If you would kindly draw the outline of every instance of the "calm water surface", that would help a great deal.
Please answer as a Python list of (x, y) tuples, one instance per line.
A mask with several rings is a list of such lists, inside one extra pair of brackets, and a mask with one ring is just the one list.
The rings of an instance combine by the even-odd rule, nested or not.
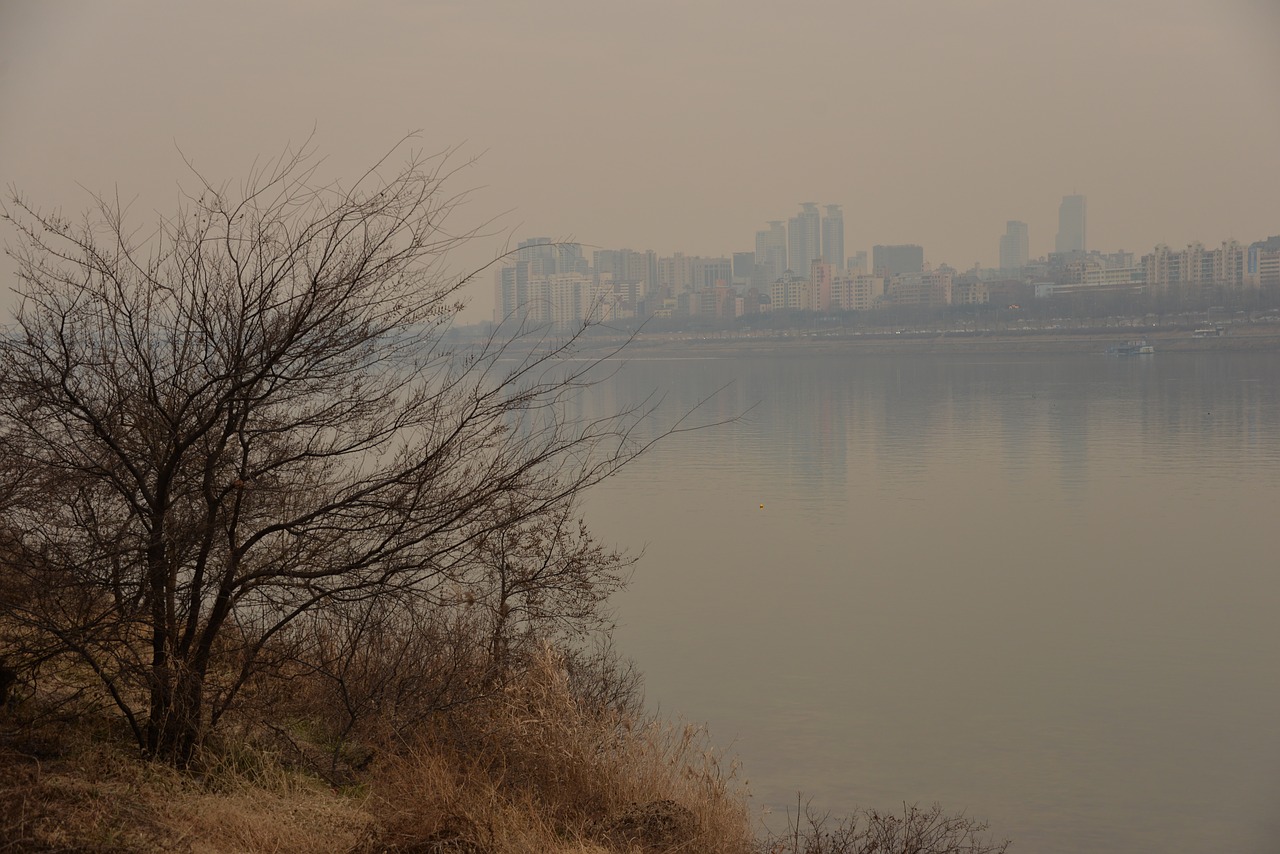
[(1162, 354), (1128, 360), (1103, 356), (683, 359), (633, 361), (591, 395), (587, 409), (617, 407), (662, 390), (673, 413), (726, 386), (704, 409), (711, 418), (753, 408), (735, 424), (670, 440), (588, 498), (589, 517), (602, 537), (645, 552), (629, 590), (617, 600), (620, 645), (645, 671), (650, 705), (710, 724), (715, 740), (743, 758), (755, 806), (782, 816), (802, 789), (823, 810), (935, 802), (986, 820), (1020, 852), (1280, 852), (1280, 357)]

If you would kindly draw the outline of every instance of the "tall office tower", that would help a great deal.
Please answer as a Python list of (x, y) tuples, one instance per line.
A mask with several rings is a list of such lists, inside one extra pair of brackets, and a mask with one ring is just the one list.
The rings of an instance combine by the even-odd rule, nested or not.
[(821, 230), (822, 234), (821, 248), (823, 261), (833, 267), (838, 271), (844, 271), (844, 226), (842, 210), (840, 205), (825, 205), (826, 213), (822, 218)]
[(848, 257), (846, 270), (851, 274), (867, 274), (870, 272), (868, 268), (868, 253), (864, 250), (860, 250)]
[(906, 245), (874, 245), (872, 252), (872, 265), (874, 274), (880, 276), (891, 276), (909, 273), (923, 273), (923, 249), (920, 245), (908, 244)]
[(1062, 198), (1059, 209), (1059, 225), (1055, 243), (1055, 251), (1060, 253), (1069, 252), (1083, 252), (1087, 250), (1086, 235), (1086, 197), (1082, 195), (1067, 195)]
[(1008, 221), (1005, 235), (1000, 238), (999, 247), (999, 266), (1002, 271), (1011, 272), (1020, 271), (1026, 267), (1029, 256), (1029, 241), (1027, 224), (1020, 221)]
[(732, 276), (734, 285), (750, 285), (753, 279), (755, 264), (755, 252), (733, 252), (732, 257)]
[(765, 281), (768, 285), (781, 278), (788, 268), (787, 260), (787, 233), (784, 221), (770, 221), (768, 230), (756, 231), (756, 263), (761, 267)]
[(802, 204), (802, 212), (788, 221), (788, 253), (789, 269), (801, 276), (805, 274), (811, 261), (822, 258), (820, 214), (816, 203), (807, 202)]

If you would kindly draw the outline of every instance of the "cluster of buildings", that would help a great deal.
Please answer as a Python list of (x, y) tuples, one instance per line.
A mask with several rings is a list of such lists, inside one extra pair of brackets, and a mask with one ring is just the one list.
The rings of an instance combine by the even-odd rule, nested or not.
[(637, 319), (653, 316), (730, 318), (768, 311), (867, 311), (896, 306), (927, 308), (983, 304), (1017, 290), (1043, 298), (1085, 292), (1184, 293), (1211, 287), (1280, 287), (1280, 236), (1246, 245), (1230, 240), (1211, 250), (1198, 243), (1177, 251), (1163, 245), (1140, 257), (1128, 252), (1103, 253), (1087, 248), (1086, 197), (1072, 194), (1062, 198), (1054, 253), (1030, 260), (1028, 224), (1010, 220), (999, 242), (999, 266), (960, 272), (944, 264), (931, 267), (920, 245), (878, 245), (846, 256), (842, 206), (805, 202), (795, 217), (771, 221), (755, 235), (755, 249), (719, 257), (659, 256), (652, 250), (594, 250), (589, 262), (580, 244), (553, 243), (548, 237), (522, 241), (495, 273), (495, 323), (515, 316), (567, 326), (589, 321)]
[(995, 272), (1001, 279), (1017, 279), (1034, 285), (1035, 296), (1042, 298), (1070, 294), (1116, 292), (1187, 295), (1213, 288), (1280, 288), (1280, 235), (1246, 245), (1234, 240), (1223, 241), (1217, 248), (1207, 248), (1199, 241), (1177, 251), (1162, 243), (1142, 257), (1126, 251), (1104, 253), (1088, 249), (1086, 241), (1086, 197), (1072, 194), (1064, 197), (1059, 209), (1059, 225), (1054, 252), (1033, 262), (1027, 258), (1028, 230), (1025, 222), (1009, 221), (1000, 242), (1000, 268)]

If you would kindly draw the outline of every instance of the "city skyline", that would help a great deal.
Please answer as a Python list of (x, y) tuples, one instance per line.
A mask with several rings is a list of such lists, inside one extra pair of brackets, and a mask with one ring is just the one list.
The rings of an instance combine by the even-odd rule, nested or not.
[[(978, 307), (1070, 296), (1117, 296), (1179, 302), (1211, 295), (1233, 301), (1247, 294), (1273, 303), (1280, 288), (1280, 234), (1246, 243), (1231, 238), (1214, 247), (1195, 241), (1179, 249), (1160, 242), (1147, 252), (1084, 250), (1084, 197), (1063, 196), (1057, 244), (1064, 249), (1033, 260), (1027, 258), (1027, 225), (1011, 219), (1000, 241), (1000, 266), (959, 270), (946, 263), (928, 263), (924, 247), (917, 244), (873, 245), (869, 274), (866, 251), (858, 250), (842, 264), (814, 256), (802, 273), (794, 257), (781, 273), (783, 244), (792, 244), (794, 256), (814, 255), (812, 219), (817, 203), (802, 203), (802, 210), (786, 229), (777, 219), (756, 234), (757, 251), (737, 251), (722, 256), (660, 255), (654, 250), (595, 249), (588, 264), (581, 243), (556, 244), (546, 237), (526, 239), (494, 272), (492, 321), (550, 323), (564, 329), (587, 323), (702, 316), (720, 321), (774, 311), (823, 313), (901, 308), (945, 309), (954, 306)], [(838, 205), (827, 205), (821, 252), (844, 250)]]
[[(760, 5), (747, 14), (728, 0), (607, 7), (576, 0), (550, 0), (542, 4), (396, 4), (370, 9), (284, 0), (253, 5), (9, 1), (0, 8), (0, 181), (71, 215), (87, 207), (86, 190), (135, 201), (131, 217), (143, 231), (191, 185), (184, 156), (213, 181), (236, 180), (254, 163), (314, 135), (324, 178), (349, 180), (408, 131), (422, 129), (417, 145), (429, 152), (460, 146), (449, 190), (475, 192), (455, 213), (454, 230), (486, 234), (453, 258), (458, 271), (481, 267), (522, 235), (545, 235), (605, 247), (629, 245), (702, 255), (751, 249), (754, 232), (808, 200), (842, 204), (848, 254), (875, 244), (917, 243), (957, 268), (998, 263), (996, 238), (1008, 219), (1028, 222), (1032, 257), (1052, 251), (1059, 198), (1072, 190), (1088, 196), (1090, 244), (1118, 248), (1274, 233), (1280, 174), (1268, 167), (1280, 146), (1280, 117), (1273, 84), (1280, 76), (1280, 6), (1263, 0), (1035, 3), (989, 0), (942, 4), (921, 0), (841, 7), (813, 0), (795, 9)], [(474, 316), (489, 316), (489, 295), (476, 288)], [(1192, 104), (1196, 120), (1175, 122)]]
[[(1025, 220), (1004, 220), (1005, 230), (992, 245), (999, 244), (993, 252), (983, 252), (981, 243), (963, 249), (953, 258), (931, 250), (925, 241), (911, 240), (911, 230), (903, 230), (904, 243), (882, 243), (869, 237), (851, 240), (845, 235), (844, 212), (850, 205), (813, 202), (799, 203), (800, 211), (781, 219), (764, 220), (762, 224), (769, 227), (755, 231), (754, 251), (757, 256), (777, 259), (777, 276), (788, 269), (800, 275), (808, 271), (808, 262), (795, 263), (797, 250), (801, 256), (812, 252), (816, 258), (839, 267), (848, 262), (857, 254), (869, 255), (876, 246), (922, 246), (927, 265), (946, 265), (959, 269), (1004, 269), (1006, 245), (1011, 258), (1021, 259), (1010, 270), (1029, 262), (1044, 261), (1051, 255), (1078, 252), (1134, 252), (1162, 245), (1176, 246), (1237, 241), (1247, 244), (1280, 231), (1280, 214), (1241, 233), (1219, 231), (1215, 236), (1193, 235), (1184, 242), (1159, 236), (1148, 246), (1126, 244), (1114, 240), (1090, 238), (1087, 223), (1088, 195), (1075, 192), (1058, 196), (1051, 228), (1047, 222), (1037, 225)], [(711, 246), (706, 239), (693, 236), (678, 238), (667, 248), (645, 247), (664, 255), (740, 255), (753, 241), (740, 239), (728, 246)], [(580, 229), (554, 240), (602, 249), (604, 245), (585, 240)], [(839, 239), (840, 253), (830, 254), (827, 242), (828, 231)], [(1040, 241), (1040, 251), (1032, 251), (1031, 232), (1054, 235)], [(620, 242), (639, 247), (641, 241), (624, 239)], [(819, 215), (819, 206), (827, 212)]]
[[(816, 258), (839, 267), (859, 253), (866, 254), (877, 246), (923, 246), (925, 264), (951, 266), (957, 269), (1014, 269), (1033, 261), (1044, 261), (1051, 255), (1078, 252), (1125, 252), (1160, 246), (1188, 246), (1198, 243), (1216, 244), (1225, 241), (1251, 242), (1280, 231), (1280, 215), (1243, 233), (1219, 233), (1215, 236), (1193, 235), (1184, 242), (1158, 236), (1149, 246), (1129, 245), (1106, 239), (1089, 239), (1087, 227), (1087, 195), (1074, 193), (1059, 196), (1052, 229), (1045, 223), (1037, 227), (1024, 220), (1004, 220), (1005, 234), (998, 235), (997, 250), (983, 253), (980, 243), (962, 250), (953, 258), (931, 250), (925, 241), (910, 241), (910, 230), (905, 231), (906, 243), (881, 243), (870, 238), (849, 241), (844, 228), (844, 211), (849, 205), (806, 202), (800, 204), (801, 211), (784, 219), (764, 220), (768, 228), (756, 230), (753, 250), (759, 258), (777, 259), (776, 278), (788, 269), (800, 275), (808, 271), (808, 262), (795, 263), (797, 251), (801, 257), (812, 252)], [(645, 247), (661, 254), (697, 256), (741, 254), (752, 241), (740, 239), (729, 246), (710, 246), (704, 238), (679, 238), (668, 248)], [(581, 239), (583, 232), (574, 230), (569, 236), (555, 240), (601, 249), (603, 245)], [(1030, 233), (1054, 234), (1038, 253), (1031, 251)], [(827, 248), (828, 231), (839, 240), (840, 251), (833, 255)], [(1004, 263), (1007, 246), (1010, 258), (1020, 259), (1011, 268)], [(640, 241), (623, 239), (622, 243), (638, 246)], [(702, 247), (702, 251), (693, 251), (687, 247)], [(819, 206), (828, 212), (819, 216)]]
[[(1088, 197), (1073, 192), (1059, 198), (1055, 247), (1039, 254), (1030, 253), (1029, 223), (1019, 220), (1006, 220), (1004, 234), (1000, 235), (994, 263), (963, 265), (962, 261), (933, 254), (921, 243), (886, 244), (878, 243), (856, 244), (847, 240), (844, 232), (843, 205), (809, 202), (801, 203), (798, 214), (785, 220), (776, 219), (765, 222), (768, 228), (755, 231), (754, 251), (714, 246), (706, 255), (735, 257), (753, 253), (756, 261), (764, 266), (766, 281), (777, 280), (787, 269), (798, 275), (805, 275), (810, 267), (802, 258), (811, 252), (815, 258), (842, 270), (857, 256), (870, 257), (870, 266), (875, 267), (874, 250), (911, 249), (920, 251), (920, 266), (913, 263), (909, 269), (916, 271), (924, 266), (947, 266), (960, 270), (978, 269), (1015, 271), (1031, 262), (1042, 263), (1054, 255), (1071, 255), (1077, 253), (1132, 253), (1133, 249), (1205, 244), (1205, 238), (1199, 235), (1183, 244), (1159, 238), (1149, 247), (1127, 247), (1101, 242), (1101, 248), (1087, 246), (1085, 211)], [(1248, 244), (1280, 230), (1279, 218), (1271, 229), (1261, 228), (1243, 236), (1234, 234), (1208, 238), (1208, 245), (1236, 241)], [(665, 250), (646, 246), (644, 250), (664, 255), (701, 257), (703, 253), (688, 252), (681, 248)], [(813, 226), (819, 205), (826, 211), (817, 230)], [(570, 239), (563, 241), (596, 249), (604, 248), (592, 243)], [(838, 251), (829, 247), (833, 239), (838, 245)], [(681, 247), (697, 241), (683, 241)]]

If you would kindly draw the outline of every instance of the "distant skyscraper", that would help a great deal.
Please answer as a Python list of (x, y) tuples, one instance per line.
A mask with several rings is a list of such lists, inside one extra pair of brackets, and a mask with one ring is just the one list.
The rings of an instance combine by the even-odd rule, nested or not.
[(580, 244), (572, 243), (555, 243), (548, 237), (536, 237), (520, 242), (514, 256), (516, 262), (529, 262), (531, 275), (576, 274), (585, 274), (590, 266), (584, 256)]
[(788, 222), (788, 253), (789, 269), (801, 276), (807, 274), (810, 262), (822, 259), (820, 214), (816, 203), (807, 202), (802, 204), (802, 211)]
[(531, 266), (530, 274), (535, 275), (550, 275), (556, 272), (557, 249), (549, 237), (538, 237), (519, 242), (515, 257), (517, 262), (529, 262)]
[(872, 252), (872, 261), (873, 271), (876, 275), (891, 276), (909, 273), (923, 273), (923, 249), (920, 245), (909, 244), (907, 245), (874, 245)]
[(640, 294), (648, 295), (657, 286), (657, 256), (653, 250), (635, 251), (626, 248), (618, 250), (596, 250), (593, 254), (593, 269), (597, 274), (606, 275), (614, 282), (636, 283), (640, 285)]
[(787, 249), (787, 233), (784, 221), (769, 221), (769, 230), (763, 230), (756, 233), (755, 263), (759, 266), (765, 283), (770, 284), (780, 279), (788, 268)]
[(810, 264), (809, 279), (811, 290), (811, 309), (817, 311), (829, 311), (832, 307), (832, 288), (835, 277), (835, 266), (816, 259)]
[(821, 248), (823, 261), (839, 271), (844, 270), (844, 226), (843, 217), (840, 205), (825, 205), (826, 213), (822, 218), (821, 227), (822, 235)]
[(754, 273), (755, 257), (755, 252), (734, 252), (732, 256), (732, 267), (733, 285), (751, 284)]
[(520, 318), (535, 322), (551, 322), (571, 325), (582, 320), (595, 304), (591, 292), (594, 282), (580, 244), (553, 243), (550, 238), (540, 237), (519, 242), (517, 249), (495, 273), (495, 295), (494, 322), (501, 323)]
[(847, 271), (856, 274), (868, 274), (868, 253), (864, 250), (860, 250), (848, 257), (847, 266)]
[(1005, 235), (1000, 238), (999, 249), (999, 266), (1001, 270), (1011, 272), (1022, 270), (1026, 267), (1029, 257), (1029, 240), (1027, 223), (1019, 221), (1008, 221)]
[(1062, 198), (1059, 209), (1059, 224), (1055, 244), (1055, 250), (1060, 253), (1069, 252), (1083, 252), (1087, 250), (1086, 237), (1086, 197), (1082, 195), (1067, 195)]
[(729, 286), (733, 281), (732, 258), (722, 257), (707, 258), (696, 256), (689, 259), (691, 266), (692, 286), (693, 290), (712, 289), (720, 285)]

